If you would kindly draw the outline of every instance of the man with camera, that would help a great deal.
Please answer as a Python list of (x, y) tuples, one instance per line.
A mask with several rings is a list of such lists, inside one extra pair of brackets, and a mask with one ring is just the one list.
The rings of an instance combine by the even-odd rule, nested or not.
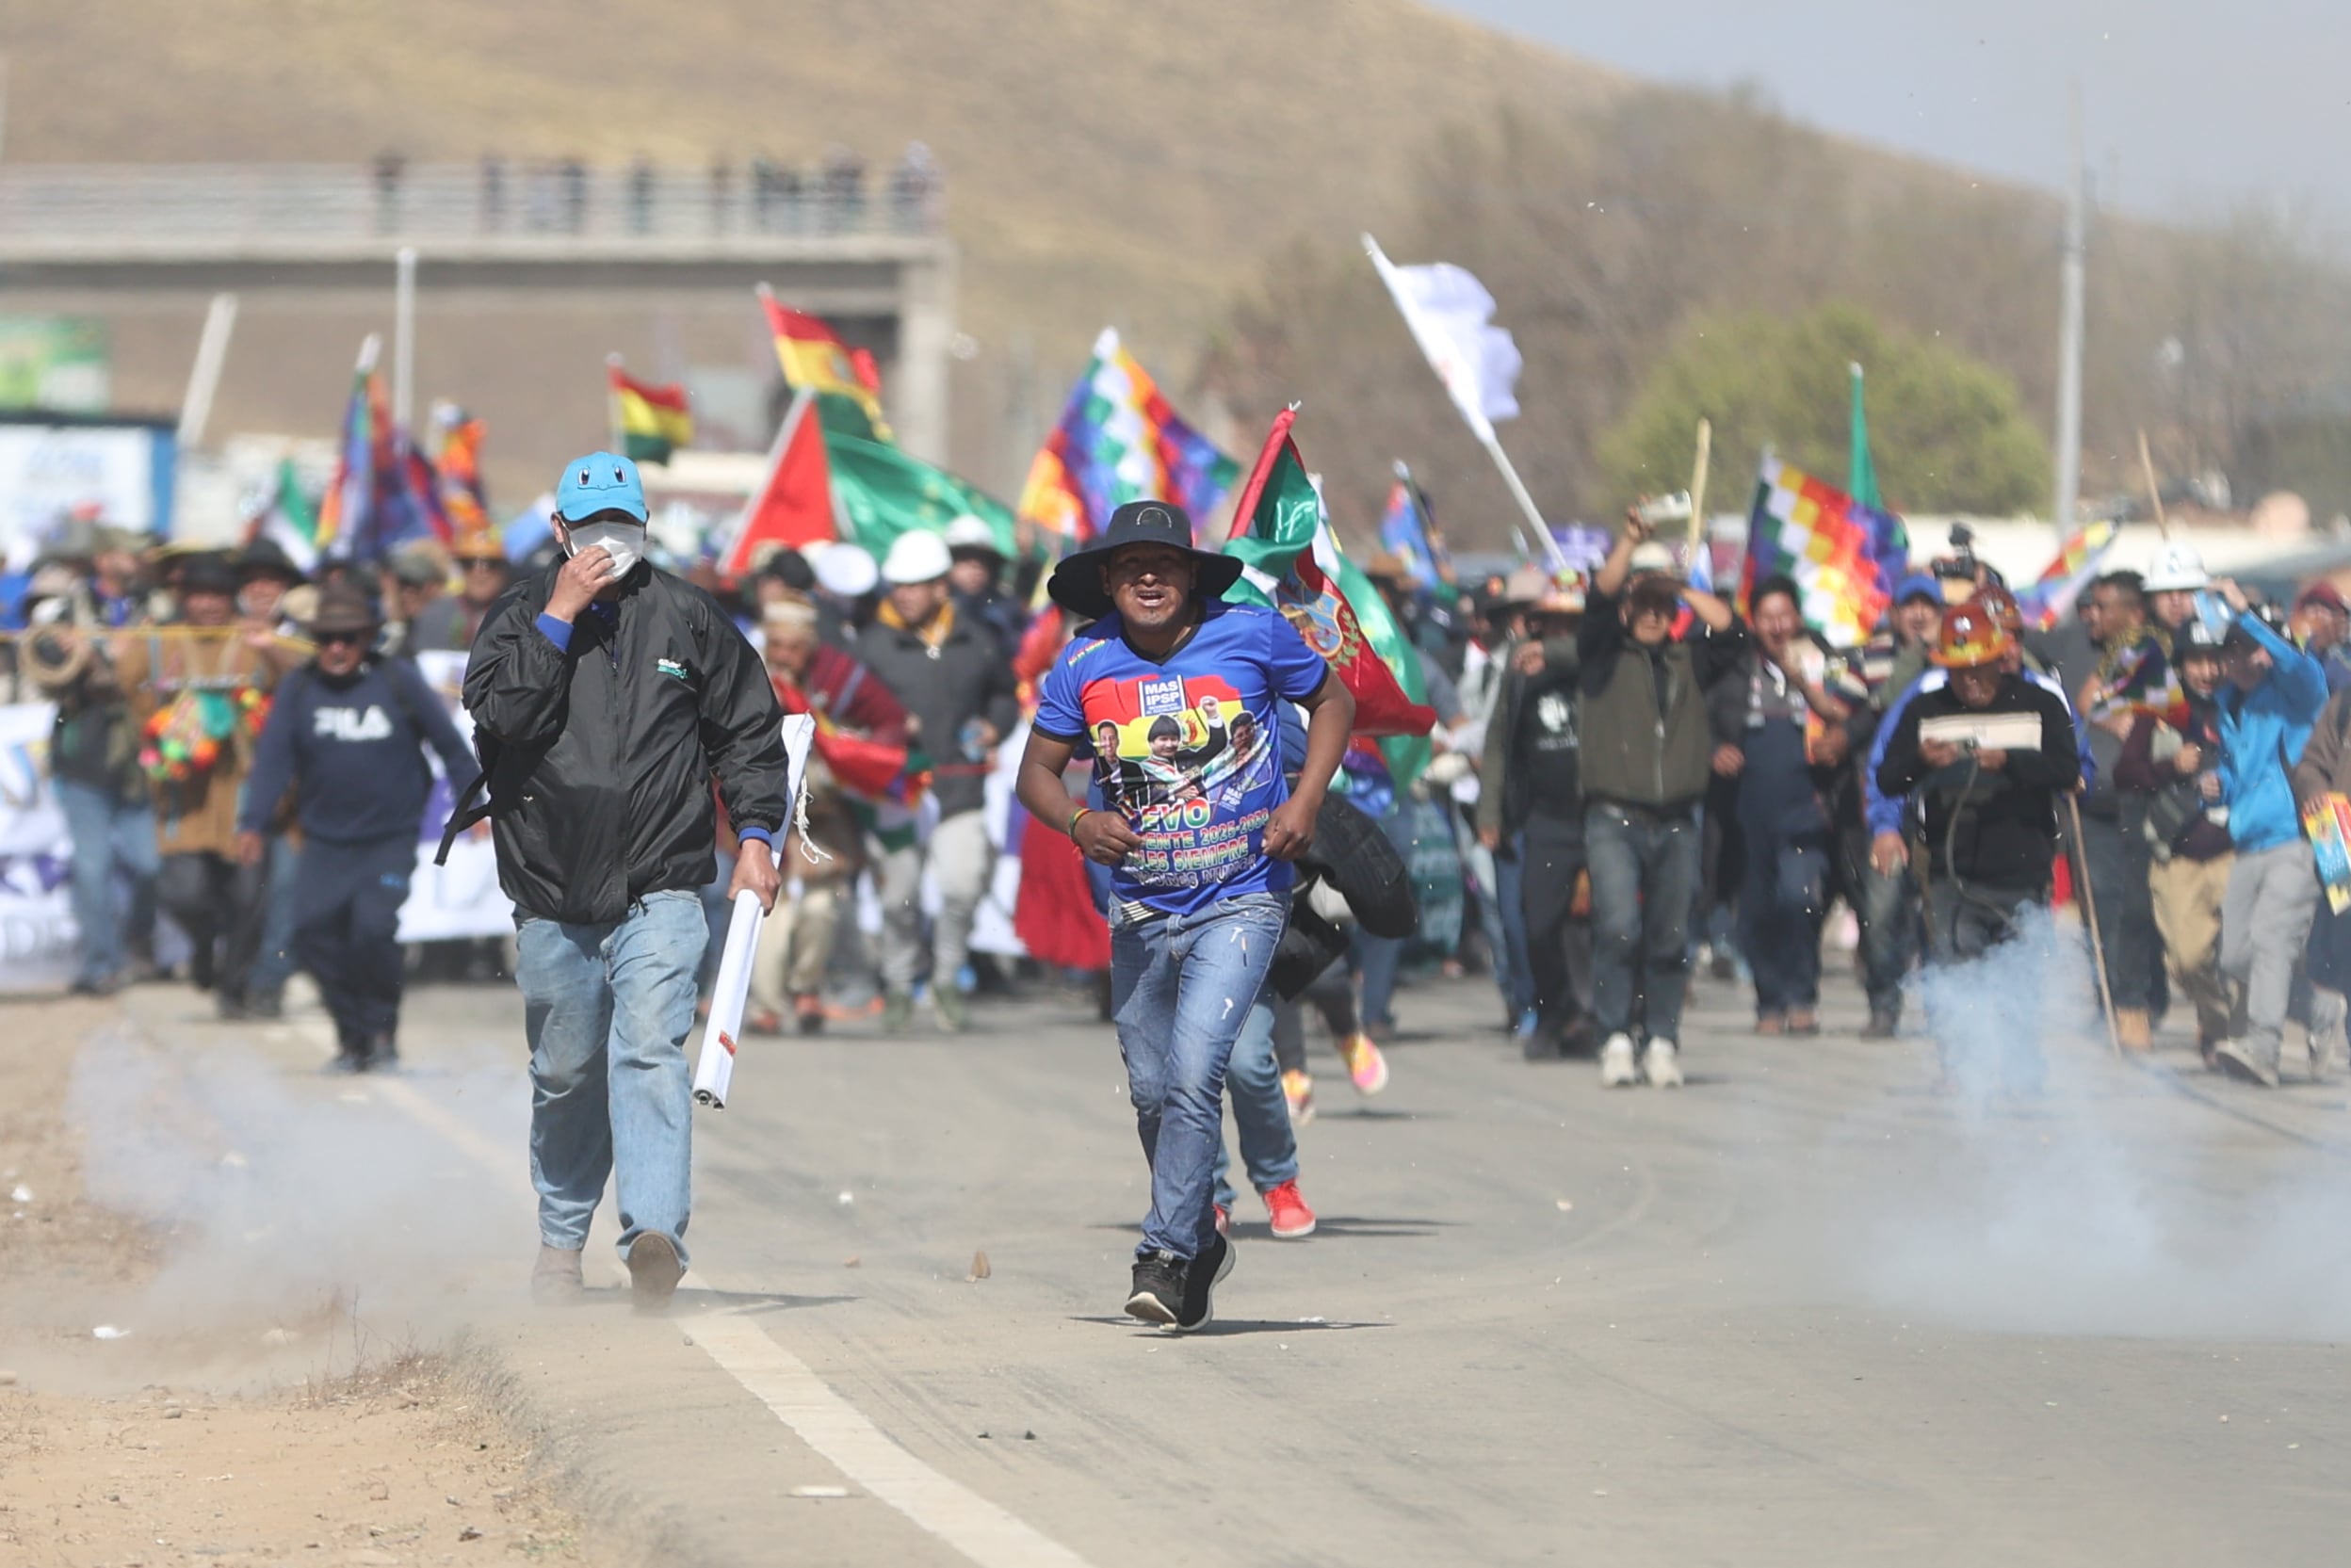
[[(1633, 573), (1634, 554), (1650, 537), (1653, 525), (1635, 509), (1595, 577), (1578, 633), (1581, 780), (1585, 797), (1584, 842), (1592, 894), (1595, 1024), (1604, 1037), (1600, 1071), (1604, 1087), (1681, 1085), (1677, 1039), (1689, 963), (1688, 926), (1701, 863), (1698, 809), (1708, 787), (1712, 744), (1704, 693), (1732, 667), (1747, 640), (1728, 604), (1663, 572)], [(1636, 982), (1646, 1004), (1646, 1050), (1637, 1060), (1630, 1030)], [(1689, 637), (1676, 640), (1673, 625), (1685, 603), (1697, 620)]]

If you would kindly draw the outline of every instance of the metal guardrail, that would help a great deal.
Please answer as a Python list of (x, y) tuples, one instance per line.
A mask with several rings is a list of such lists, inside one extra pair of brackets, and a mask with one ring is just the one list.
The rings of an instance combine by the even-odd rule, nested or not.
[(251, 249), (445, 244), (474, 251), (559, 252), (571, 245), (605, 252), (622, 250), (727, 249), (779, 241), (933, 236), (942, 232), (942, 195), (935, 170), (901, 167), (878, 178), (754, 165), (593, 167), (575, 162), (484, 162), (477, 164), (54, 165), (0, 165), (0, 246), (13, 252)]

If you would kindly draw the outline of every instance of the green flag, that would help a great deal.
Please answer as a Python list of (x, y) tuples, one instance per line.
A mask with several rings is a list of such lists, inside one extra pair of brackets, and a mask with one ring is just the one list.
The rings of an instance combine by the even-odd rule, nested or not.
[(1849, 364), (1851, 407), (1849, 470), (1847, 492), (1854, 501), (1873, 510), (1882, 511), (1883, 508), (1869, 444), (1864, 401), (1864, 370), (1857, 362)]
[(1427, 708), (1419, 654), (1405, 639), (1374, 585), (1340, 552), (1324, 518), (1321, 499), (1289, 435), (1295, 411), (1286, 411), (1277, 417), (1240, 498), (1224, 553), (1242, 558), (1245, 573), (1226, 597), (1279, 609), (1335, 671), (1356, 701), (1355, 734), (1376, 737), (1399, 792), (1408, 788), (1429, 763), (1432, 750), (1426, 736), (1435, 716)]
[(851, 541), (881, 560), (899, 535), (913, 529), (943, 530), (953, 519), (968, 513), (987, 523), (996, 535), (998, 547), (1008, 559), (1014, 555), (1013, 516), (1008, 508), (965, 481), (910, 456), (900, 447), (843, 433), (827, 426), (824, 433), (835, 501)]

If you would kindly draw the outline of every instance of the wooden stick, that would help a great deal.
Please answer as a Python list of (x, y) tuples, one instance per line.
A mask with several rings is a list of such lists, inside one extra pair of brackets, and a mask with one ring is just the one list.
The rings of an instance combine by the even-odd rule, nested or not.
[(2091, 942), (2094, 966), (2112, 1055), (2119, 1060), (2123, 1055), (2104, 957), (2095, 898), (2090, 879), (2078, 793), (2069, 791), (2066, 796), (2070, 816), (2074, 850), (2074, 868)]
[(1690, 493), (1691, 505), (1688, 537), (1693, 548), (1707, 547), (1704, 501), (1711, 457), (1711, 420), (1702, 416), (1697, 423), (1695, 455)]
[(2160, 490), (2152, 464), (2148, 443), (2145, 430), (2141, 428), (2137, 433), (2137, 443), (2144, 476), (2161, 536), (2167, 540), (2171, 532), (2160, 493)]

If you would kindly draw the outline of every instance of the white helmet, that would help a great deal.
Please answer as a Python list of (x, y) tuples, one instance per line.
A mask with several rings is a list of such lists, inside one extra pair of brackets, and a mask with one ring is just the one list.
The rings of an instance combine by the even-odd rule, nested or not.
[(878, 566), (871, 555), (854, 542), (836, 542), (811, 547), (808, 553), (811, 564), (819, 584), (826, 591), (845, 599), (856, 599), (872, 590), (879, 579)]
[(949, 546), (939, 533), (921, 527), (903, 532), (894, 541), (883, 563), (880, 576), (890, 586), (906, 586), (931, 582), (947, 575), (952, 564)]
[(2198, 551), (2186, 543), (2166, 543), (2157, 551), (2143, 580), (2143, 589), (2148, 592), (2194, 591), (2209, 588), (2211, 580)]
[(948, 524), (942, 536), (950, 552), (958, 550), (980, 550), (998, 555), (1002, 554), (994, 527), (983, 519), (967, 513), (957, 517)]

